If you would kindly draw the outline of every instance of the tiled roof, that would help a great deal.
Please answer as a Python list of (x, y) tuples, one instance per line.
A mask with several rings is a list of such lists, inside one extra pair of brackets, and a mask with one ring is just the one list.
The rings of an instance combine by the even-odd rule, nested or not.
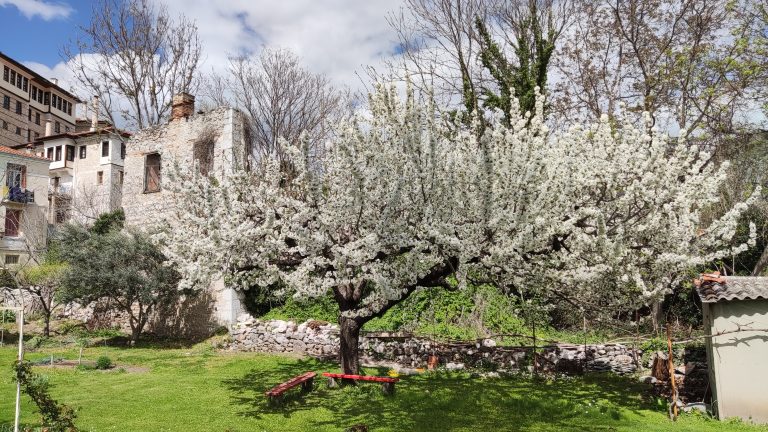
[(768, 299), (768, 277), (736, 276), (720, 276), (718, 272), (713, 274), (705, 274), (695, 281), (696, 288), (697, 292), (703, 303), (714, 303), (720, 301), (742, 300), (755, 299)]
[(50, 160), (46, 158), (41, 157), (34, 154), (28, 153), (26, 151), (22, 150), (13, 149), (9, 147), (5, 146), (0, 146), (0, 153), (12, 154), (12, 155), (29, 158), (33, 159), (42, 160), (50, 162)]

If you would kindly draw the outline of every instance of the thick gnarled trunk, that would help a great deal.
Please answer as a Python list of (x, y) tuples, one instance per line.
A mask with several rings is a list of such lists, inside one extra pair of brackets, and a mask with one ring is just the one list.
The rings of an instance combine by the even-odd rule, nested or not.
[(360, 371), (360, 366), (358, 345), (360, 332), (362, 325), (357, 319), (345, 317), (343, 315), (339, 317), (340, 333), (339, 364), (344, 374), (353, 374), (358, 375)]

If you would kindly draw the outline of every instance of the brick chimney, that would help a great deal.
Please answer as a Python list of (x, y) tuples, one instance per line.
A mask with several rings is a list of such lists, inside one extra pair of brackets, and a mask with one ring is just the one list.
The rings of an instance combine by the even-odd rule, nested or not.
[(181, 93), (173, 96), (172, 103), (171, 121), (191, 116), (194, 112), (195, 97), (193, 95), (186, 93)]

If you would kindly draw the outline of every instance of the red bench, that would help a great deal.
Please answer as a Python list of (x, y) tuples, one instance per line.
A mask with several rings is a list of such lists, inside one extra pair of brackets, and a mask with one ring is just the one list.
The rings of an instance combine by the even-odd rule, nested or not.
[(266, 396), (270, 402), (275, 402), (281, 400), (284, 393), (294, 387), (301, 385), (302, 389), (302, 392), (308, 392), (312, 390), (314, 377), (316, 376), (316, 372), (306, 372), (274, 387), (265, 393)]
[(336, 379), (340, 379), (358, 381), (365, 381), (382, 383), (382, 389), (385, 394), (392, 394), (394, 391), (394, 384), (399, 381), (399, 378), (372, 376), (354, 375), (350, 374), (326, 373), (321, 374), (328, 378), (328, 386), (333, 387), (337, 386)]

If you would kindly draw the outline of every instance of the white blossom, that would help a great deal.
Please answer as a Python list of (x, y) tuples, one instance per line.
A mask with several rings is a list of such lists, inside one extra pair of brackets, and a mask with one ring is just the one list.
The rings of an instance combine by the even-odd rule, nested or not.
[(709, 155), (685, 143), (684, 132), (676, 142), (649, 126), (650, 115), (639, 126), (627, 118), (617, 125), (604, 118), (596, 124), (573, 127), (562, 133), (549, 133), (542, 116), (544, 99), (539, 96), (533, 116), (514, 112), (510, 128), (496, 120), (481, 133), (477, 123), (457, 130), (429, 99), (419, 99), (409, 87), (403, 100), (393, 88), (381, 86), (370, 98), (370, 112), (338, 127), (337, 137), (327, 143), (322, 161), (310, 160), (306, 147), (290, 149), (291, 171), (269, 159), (248, 172), (238, 171), (212, 181), (192, 169), (178, 166), (173, 174), (179, 221), (163, 235), (169, 257), (182, 271), (185, 287), (205, 286), (213, 277), (223, 276), (234, 287), (271, 286), (307, 298), (332, 293), (350, 303), (342, 308), (343, 316), (367, 318), (380, 313), (421, 284), (445, 284), (445, 277), (454, 274), (462, 285), (470, 277), (489, 279), (501, 285), (534, 285), (578, 300), (602, 297), (623, 305), (639, 304), (662, 295), (692, 267), (742, 251), (747, 245), (732, 244), (738, 221), (757, 194), (714, 221), (705, 221), (701, 214), (716, 201), (728, 166), (709, 163)]

